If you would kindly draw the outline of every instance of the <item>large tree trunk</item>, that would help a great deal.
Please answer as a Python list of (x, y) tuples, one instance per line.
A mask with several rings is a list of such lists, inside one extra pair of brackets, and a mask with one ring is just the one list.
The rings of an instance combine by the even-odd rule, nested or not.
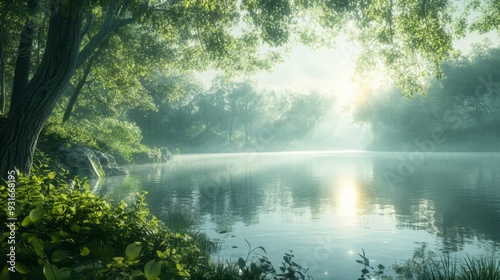
[(24, 92), (28, 84), (29, 80), (31, 60), (31, 56), (33, 45), (33, 40), (35, 33), (35, 29), (36, 29), (34, 20), (31, 17), (36, 13), (38, 5), (38, 1), (34, 0), (30, 0), (28, 3), (28, 17), (25, 23), (20, 37), (20, 41), (18, 49), (18, 54), (15, 69), (15, 73), (12, 86), (11, 100), (11, 104), (17, 102)]
[(32, 20), (27, 20), (23, 28), (18, 49), (18, 54), (15, 69), (15, 74), (12, 85), (11, 104), (18, 102), (25, 90), (29, 82), (32, 46), (33, 38), (35, 33), (34, 28), (34, 24)]
[(52, 16), (50, 20), (45, 52), (41, 64), (31, 80), (17, 100), (12, 100), (11, 108), (5, 124), (0, 134), (0, 177), (5, 178), (8, 170), (16, 168), (25, 173), (30, 173), (35, 148), (40, 133), (46, 121), (56, 104), (75, 69), (81, 40), (80, 36), (84, 4), (85, 0), (76, 0), (72, 1), (55, 1), (51, 3), (62, 3), (57, 6), (52, 6)]
[[(2, 32), (0, 32), (0, 115), (6, 114), (5, 113), (6, 93), (6, 81), (5, 77), (6, 67), (6, 63), (4, 53), (3, 40), (2, 36)], [(1, 22), (0, 25), (2, 24)]]

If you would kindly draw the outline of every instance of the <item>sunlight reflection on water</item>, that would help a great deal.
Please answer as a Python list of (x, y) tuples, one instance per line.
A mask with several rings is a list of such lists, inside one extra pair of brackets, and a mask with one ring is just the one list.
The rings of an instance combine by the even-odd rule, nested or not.
[[(363, 248), (368, 257), (388, 267), (396, 261), (410, 258), (414, 250), (424, 241), (431, 249), (475, 255), (495, 250), (500, 245), (500, 190), (497, 185), (500, 180), (500, 156), (488, 154), (466, 154), (450, 153), (428, 154), (424, 163), (400, 182), (387, 182), (386, 173), (397, 172), (407, 155), (403, 153), (375, 153), (350, 151), (346, 152), (305, 152), (250, 154), (222, 154), (177, 156), (174, 161), (164, 164), (156, 164), (130, 167), (130, 176), (123, 178), (106, 178), (98, 189), (99, 194), (108, 194), (117, 199), (130, 197), (137, 191), (148, 190), (147, 198), (153, 213), (161, 219), (168, 217), (168, 212), (181, 210), (201, 218), (199, 228), (212, 237), (223, 241), (223, 249), (218, 257), (231, 259), (247, 255), (246, 239), (254, 246), (264, 246), (274, 264), (280, 264), (284, 253), (293, 250), (298, 263), (311, 268), (311, 275), (318, 279), (354, 279), (362, 267), (354, 261)], [(229, 234), (218, 234), (224, 228)]]

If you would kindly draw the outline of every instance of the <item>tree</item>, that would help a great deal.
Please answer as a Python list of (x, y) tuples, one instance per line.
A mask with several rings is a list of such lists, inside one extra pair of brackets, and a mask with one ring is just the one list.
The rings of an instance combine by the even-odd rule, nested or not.
[[(5, 176), (7, 170), (17, 167), (24, 172), (29, 172), (38, 136), (46, 121), (72, 75), (76, 66), (78, 59), (79, 44), (81, 40), (81, 31), (84, 5), (84, 1), (80, 0), (60, 7), (53, 5), (52, 10), (53, 14), (50, 20), (46, 49), (41, 63), (30, 82), (24, 88), (13, 92), (9, 115), (1, 133), (0, 146), (0, 157), (2, 161), (0, 165), (1, 175)], [(29, 76), (25, 71), (16, 69), (16, 75)]]
[(354, 113), (354, 118), (358, 121), (370, 124), (375, 137), (372, 148), (407, 149), (416, 149), (414, 141), (420, 139), (428, 139), (437, 131), (443, 132), (446, 136), (447, 142), (439, 147), (440, 149), (463, 150), (491, 150), (496, 149), (496, 144), (500, 131), (498, 127), (500, 120), (500, 88), (496, 82), (500, 76), (500, 50), (476, 46), (471, 54), (446, 63), (442, 67), (445, 79), (433, 81), (425, 96), (416, 96), (411, 99), (403, 97), (399, 89), (393, 88), (388, 91), (381, 90), (377, 93), (372, 92), (368, 89), (361, 93), (363, 97), (358, 100)]
[(129, 117), (137, 123), (145, 133), (146, 144), (160, 146), (171, 145), (174, 141), (182, 142), (186, 141), (185, 137), (189, 119), (190, 113), (186, 107), (194, 97), (202, 91), (202, 84), (191, 74), (180, 73), (174, 72), (169, 74), (153, 72), (143, 79), (142, 83), (148, 95), (152, 97), (154, 104), (154, 108), (137, 108), (131, 111)]
[[(229, 95), (229, 101), (232, 120), (234, 117), (236, 121), (243, 125), (245, 134), (245, 142), (247, 145), (249, 141), (252, 134), (252, 127), (258, 116), (261, 110), (261, 103), (262, 101), (261, 96), (256, 91), (253, 84), (249, 81), (244, 81), (236, 84), (234, 89)], [(231, 124), (231, 131), (232, 129), (232, 122)], [(230, 140), (231, 143), (231, 137)]]
[[(139, 41), (142, 47), (135, 53), (144, 57), (144, 64), (154, 63), (147, 54), (153, 52), (156, 46), (166, 46), (166, 51), (176, 67), (203, 69), (209, 66), (230, 71), (246, 72), (269, 67), (282, 58), (277, 48), (293, 40), (314, 43), (337, 34), (342, 29), (351, 29), (353, 36), (366, 46), (363, 58), (366, 65), (377, 64), (376, 57), (382, 58), (397, 82), (409, 89), (424, 84), (429, 73), (439, 75), (439, 67), (451, 50), (452, 36), (450, 30), (452, 7), (450, 0), (431, 1), (427, 0), (374, 2), (333, 0), (329, 1), (248, 0), (240, 1), (230, 0), (216, 1), (176, 0), (172, 1), (154, 0), (133, 0), (75, 1), (63, 0), (59, 1), (40, 2), (39, 12), (34, 13), (33, 18), (44, 26), (43, 18), (50, 18), (47, 29), (38, 29), (38, 36), (32, 36), (37, 44), (44, 43), (42, 60), (38, 64), (31, 60), (23, 65), (36, 65), (28, 71), (16, 70), (13, 79), (28, 82), (12, 92), (8, 117), (0, 133), (0, 176), (5, 176), (6, 171), (16, 167), (25, 173), (30, 171), (33, 154), (39, 134), (76, 69), (83, 67), (106, 40), (130, 27), (147, 34), (155, 34), (162, 44), (153, 44), (147, 40)], [(304, 27), (305, 22), (319, 22), (323, 29)], [(263, 45), (268, 46), (268, 52), (264, 55), (257, 50)], [(18, 52), (16, 62), (29, 58)], [(21, 3), (28, 7), (33, 1), (28, 0)], [(26, 17), (24, 13), (17, 13), (18, 18)], [(33, 52), (32, 44), (25, 49)], [(423, 74), (423, 79), (415, 79)], [(10, 52), (9, 57), (17, 56)]]
[[(270, 17), (278, 21), (284, 21), (285, 14), (272, 5), (265, 15), (254, 15), (254, 19), (266, 19), (267, 23), (258, 23), (256, 29), (246, 32), (245, 37), (230, 36), (231, 29), (239, 19), (238, 9), (235, 1), (226, 3), (218, 2), (178, 1), (171, 2), (159, 1), (146, 1), (112, 0), (87, 3), (87, 1), (54, 1), (50, 3), (50, 19), (43, 52), (43, 58), (35, 71), (27, 71), (25, 67), (16, 68), (13, 80), (28, 81), (27, 85), (21, 82), (16, 84), (18, 89), (12, 91), (11, 104), (7, 120), (0, 133), (0, 172), (2, 177), (9, 170), (15, 167), (24, 172), (30, 172), (33, 154), (39, 134), (77, 67), (84, 65), (92, 55), (107, 40), (127, 26), (136, 26), (144, 32), (157, 34), (168, 48), (172, 57), (178, 57), (178, 66), (197, 68), (209, 65), (228, 69), (234, 66), (244, 70), (267, 65), (274, 57), (262, 57), (254, 50), (264, 42), (278, 44), (284, 39), (284, 35), (268, 36), (260, 36), (256, 31), (268, 28)], [(152, 42), (139, 41), (143, 46), (143, 58), (146, 63), (151, 63), (148, 56), (156, 45)], [(21, 51), (17, 57), (18, 64), (22, 60), (24, 65), (32, 65), (31, 58), (23, 54), (32, 52), (30, 44)], [(248, 50), (239, 57), (240, 63), (234, 63), (235, 51)], [(28, 79), (32, 72), (34, 77)], [(30, 1), (22, 4), (28, 5)]]

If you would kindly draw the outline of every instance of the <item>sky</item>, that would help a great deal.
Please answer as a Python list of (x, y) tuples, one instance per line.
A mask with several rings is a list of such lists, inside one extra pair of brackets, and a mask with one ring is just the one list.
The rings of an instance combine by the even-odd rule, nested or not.
[[(288, 89), (300, 91), (307, 91), (314, 90), (329, 94), (334, 94), (341, 105), (348, 105), (353, 99), (355, 91), (355, 86), (353, 79), (354, 64), (358, 54), (359, 47), (340, 38), (338, 41), (335, 49), (328, 49), (324, 48), (314, 50), (305, 46), (300, 45), (293, 48), (288, 56), (283, 63), (277, 65), (269, 72), (262, 71), (250, 77), (257, 81), (259, 87), (271, 89)], [(494, 46), (498, 46), (500, 42), (497, 33), (491, 32), (484, 35), (480, 35), (476, 33), (470, 35), (466, 38), (454, 43), (455, 47), (464, 53), (468, 53), (472, 48), (472, 43), (479, 43), (485, 38), (490, 38)], [(216, 73), (215, 71), (208, 71), (197, 75), (207, 88)]]

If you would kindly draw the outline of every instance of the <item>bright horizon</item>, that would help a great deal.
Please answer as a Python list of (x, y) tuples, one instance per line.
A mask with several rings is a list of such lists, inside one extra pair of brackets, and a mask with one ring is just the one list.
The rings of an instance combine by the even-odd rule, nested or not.
[[(348, 42), (344, 38), (339, 38), (334, 49), (323, 48), (313, 49), (303, 45), (299, 45), (292, 48), (284, 62), (275, 65), (270, 72), (265, 71), (261, 71), (249, 77), (257, 82), (257, 87), (262, 88), (276, 90), (288, 90), (305, 92), (316, 91), (326, 94), (334, 94), (337, 99), (339, 105), (343, 106), (350, 105), (356, 90), (356, 85), (354, 79), (354, 67), (360, 47)], [(454, 42), (454, 47), (462, 52), (462, 54), (468, 54), (472, 49), (472, 45), (483, 42), (487, 37), (492, 43), (494, 47), (499, 45), (499, 38), (497, 32), (490, 32), (485, 34), (472, 33), (465, 38)], [(197, 73), (197, 78), (201, 80), (205, 87), (209, 88), (212, 80), (218, 72), (213, 70)], [(373, 78), (372, 85), (381, 83), (384, 79), (383, 74), (379, 73), (372, 73)]]

